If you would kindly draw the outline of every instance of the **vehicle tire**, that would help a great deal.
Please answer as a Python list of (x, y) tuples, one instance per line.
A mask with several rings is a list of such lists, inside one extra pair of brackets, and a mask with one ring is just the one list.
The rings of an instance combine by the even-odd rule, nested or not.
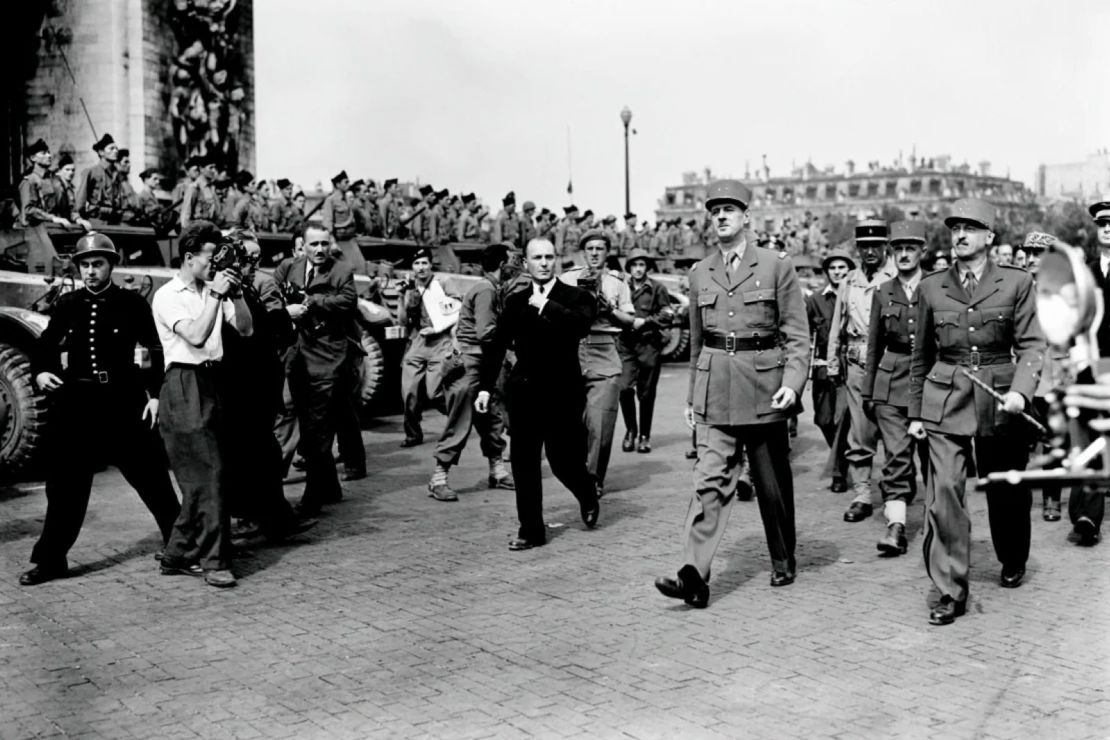
[(689, 359), (687, 353), (689, 348), (690, 336), (689, 329), (677, 326), (672, 326), (664, 332), (664, 345), (661, 350), (662, 357), (664, 362), (680, 362)]
[(46, 418), (44, 398), (35, 394), (29, 360), (20, 349), (0, 342), (0, 472), (11, 473), (27, 465), (32, 459), (40, 446)]
[(365, 355), (362, 362), (360, 396), (363, 408), (369, 407), (383, 387), (386, 369), (384, 354), (379, 342), (370, 334), (364, 333), (360, 342)]

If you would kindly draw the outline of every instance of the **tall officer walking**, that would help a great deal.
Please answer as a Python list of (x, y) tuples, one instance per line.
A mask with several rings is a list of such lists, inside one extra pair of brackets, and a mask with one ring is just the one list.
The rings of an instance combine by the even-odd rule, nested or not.
[(803, 293), (788, 255), (758, 246), (749, 230), (751, 190), (739, 181), (722, 179), (709, 185), (706, 202), (721, 248), (690, 271), (691, 376), (685, 416), (688, 425), (696, 429), (697, 457), (694, 472), (695, 493), (685, 522), (685, 563), (676, 576), (657, 578), (656, 587), (665, 595), (702, 609), (708, 605), (710, 564), (721, 539), (736, 494), (740, 448), (747, 450), (773, 567), (771, 586), (785, 586), (795, 581), (795, 531), (792, 471), (790, 467), (787, 422), (804, 389), (810, 360), (810, 344)]

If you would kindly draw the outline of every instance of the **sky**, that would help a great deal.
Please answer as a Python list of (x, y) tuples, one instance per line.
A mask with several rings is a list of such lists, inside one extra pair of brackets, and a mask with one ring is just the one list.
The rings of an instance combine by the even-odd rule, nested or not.
[(773, 177), (807, 161), (843, 169), (845, 161), (893, 163), (898, 157), (952, 155), (954, 163), (992, 161), (992, 174), (1009, 175), (1032, 186), (1037, 164), (1079, 161), (1110, 144), (1110, 95), (1106, 94), (1110, 57), (1110, 3), (1105, 0), (934, 0), (914, 3), (871, 0), (671, 0), (565, 0), (538, 2), (528, 0), (254, 0), (257, 175), (269, 179), (287, 177), (309, 188), (345, 168), (353, 178), (413, 180), (476, 194), (495, 205), (508, 190), (553, 210), (569, 203), (620, 216), (624, 209), (623, 106), (631, 109), (631, 209), (651, 215), (666, 186), (680, 184), (686, 171), (741, 177), (766, 157)]

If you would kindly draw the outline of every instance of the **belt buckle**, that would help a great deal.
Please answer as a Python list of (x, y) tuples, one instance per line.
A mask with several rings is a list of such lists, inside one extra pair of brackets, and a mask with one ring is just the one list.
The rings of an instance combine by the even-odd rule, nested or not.
[(979, 351), (971, 351), (969, 355), (969, 363), (972, 370), (975, 371), (979, 370), (980, 366), (981, 357)]
[(97, 381), (102, 384), (107, 384), (109, 381), (109, 376), (107, 371), (96, 371), (95, 376)]
[(734, 353), (736, 350), (736, 338), (733, 334), (725, 337), (725, 349), (727, 352)]

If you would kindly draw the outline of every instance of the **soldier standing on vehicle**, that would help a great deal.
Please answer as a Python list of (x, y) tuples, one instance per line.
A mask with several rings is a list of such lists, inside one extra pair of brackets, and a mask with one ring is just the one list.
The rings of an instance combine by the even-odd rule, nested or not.
[(347, 198), (347, 192), (351, 183), (345, 169), (332, 178), (333, 191), (325, 198), (320, 214), (322, 223), (328, 230), (335, 244), (341, 252), (343, 258), (357, 274), (364, 274), (366, 270), (365, 260), (356, 241), (355, 214)]
[(161, 173), (149, 167), (139, 175), (142, 186), (136, 197), (136, 207), (132, 223), (150, 226), (156, 226), (160, 220), (163, 210), (156, 193), (161, 184)]
[[(878, 550), (889, 557), (906, 553), (908, 545), (905, 532), (907, 507), (916, 496), (915, 452), (923, 452), (923, 446), (908, 434), (909, 374), (917, 310), (917, 289), (922, 276), (920, 262), (926, 241), (925, 223), (921, 221), (897, 221), (890, 226), (890, 246), (898, 273), (896, 278), (881, 285), (873, 294), (865, 371), (860, 393), (865, 403), (870, 405), (885, 452), (880, 488), (888, 532), (877, 544)], [(922, 453), (922, 474), (927, 478), (928, 470)]]
[(276, 232), (289, 233), (288, 222), (289, 213), (292, 208), (293, 190), (293, 183), (286, 178), (279, 178), (275, 183), (278, 191), (277, 195), (269, 205), (268, 210), (269, 217), (272, 227)]
[(796, 574), (793, 478), (790, 466), (787, 420), (795, 411), (807, 378), (811, 350), (802, 291), (789, 256), (756, 246), (749, 230), (751, 190), (737, 180), (720, 180), (708, 186), (706, 205), (720, 239), (720, 250), (697, 264), (690, 272), (691, 379), (684, 417), (697, 436), (697, 461), (694, 468), (695, 492), (686, 521), (685, 563), (675, 577), (659, 577), (654, 584), (666, 596), (685, 600), (691, 606), (704, 609), (709, 603), (709, 569), (736, 496), (740, 449), (747, 453), (772, 562), (771, 587), (793, 584)]
[[(966, 199), (955, 202), (945, 224), (951, 231), (955, 266), (929, 275), (919, 285), (916, 333), (912, 352), (909, 405), (910, 435), (928, 441), (931, 471), (928, 477), (924, 543), (926, 569), (942, 597), (929, 615), (930, 624), (946, 625), (965, 613), (969, 587), (971, 522), (965, 500), (965, 481), (973, 462), (980, 478), (1001, 470), (1024, 469), (1028, 456), (1028, 434), (1019, 415), (1033, 396), (1045, 346), (1037, 324), (1032, 276), (1020, 268), (990, 264), (987, 251), (994, 238), (995, 208), (984, 200)], [(987, 489), (987, 500), (991, 535), (997, 557), (1002, 563), (1000, 582), (1004, 588), (1017, 588), (1023, 581), (1029, 551), (1031, 493), (1028, 485)], [(1004, 396), (1002, 404), (970, 380), (971, 373)]]
[[(649, 272), (655, 272), (654, 260), (644, 250), (634, 250), (626, 260), (627, 281), (634, 310), (634, 322), (621, 333), (618, 344), (622, 365), (619, 400), (626, 430), (622, 445), (623, 452), (649, 453), (656, 391), (660, 373), (664, 329), (670, 326), (672, 313), (668, 293), (664, 287), (647, 276)], [(637, 402), (639, 402), (639, 414), (637, 418)]]
[(56, 213), (59, 201), (65, 197), (60, 184), (51, 174), (50, 169), (53, 159), (52, 153), (44, 140), (40, 138), (25, 150), (25, 156), (32, 164), (32, 168), (19, 184), (20, 206), (21, 204), (20, 222), (23, 227), (34, 226), (41, 224), (53, 224), (68, 228), (72, 225), (69, 219)]
[[(152, 513), (166, 543), (181, 510), (165, 462), (165, 455), (154, 429), (159, 413), (159, 392), (163, 371), (163, 355), (149, 304), (138, 294), (118, 287), (110, 280), (120, 256), (108, 236), (93, 232), (79, 238), (73, 257), (83, 283), (82, 288), (62, 295), (54, 306), (50, 321), (31, 354), (36, 385), (51, 398), (53, 436), (46, 483), (47, 510), (42, 532), (30, 558), (35, 567), (20, 576), (20, 583), (28, 587), (68, 575), (66, 556), (79, 534), (86, 514), (94, 475), (106, 462), (115, 464)], [(148, 349), (151, 366), (145, 373), (134, 363), (136, 343)]]
[[(624, 228), (620, 233), (618, 252), (622, 255), (629, 255), (635, 250), (642, 247), (639, 243), (638, 236), (636, 229), (636, 214), (628, 211), (624, 216), (625, 224)], [(649, 250), (643, 249), (645, 252)]]
[(398, 182), (396, 178), (390, 178), (383, 181), (382, 192), (376, 203), (379, 212), (383, 230), (383, 237), (388, 238), (395, 238), (396, 230), (400, 223), (400, 205), (398, 201), (397, 188)]
[(582, 233), (579, 223), (577, 206), (573, 205), (564, 207), (564, 217), (557, 226), (555, 234), (556, 239), (555, 246), (558, 263), (557, 270), (562, 263), (573, 262), (576, 266), (582, 263), (578, 246)]
[(92, 147), (99, 157), (99, 162), (83, 172), (80, 177), (76, 194), (76, 210), (82, 217), (111, 224), (118, 224), (123, 213), (120, 199), (118, 163), (119, 155), (119, 148), (110, 134), (105, 134)]
[(604, 496), (604, 486), (619, 407), (622, 365), (616, 344), (621, 331), (634, 323), (634, 309), (628, 285), (606, 268), (605, 264), (611, 245), (604, 231), (595, 229), (587, 232), (580, 238), (579, 249), (585, 256), (586, 265), (563, 272), (559, 277), (562, 282), (583, 289), (596, 299), (598, 307), (597, 314), (588, 334), (580, 343), (579, 359), (586, 388), (586, 403), (584, 421), (587, 433), (587, 465), (596, 482), (599, 497)]
[(480, 231), (478, 221), (476, 217), (477, 206), (476, 197), (472, 192), (460, 197), (463, 207), (458, 220), (455, 233), (456, 241), (463, 242), (474, 242), (480, 240)]
[(896, 270), (886, 253), (888, 228), (884, 221), (868, 220), (859, 223), (855, 228), (855, 243), (860, 256), (861, 266), (849, 273), (839, 287), (826, 356), (829, 378), (843, 377), (847, 391), (848, 411), (850, 418), (847, 458), (852, 479), (854, 497), (843, 517), (846, 522), (860, 522), (873, 513), (871, 486), (872, 465), (878, 439), (878, 431), (874, 422), (865, 411), (862, 395), (873, 295), (878, 286), (896, 277)]
[(515, 212), (515, 192), (509, 192), (503, 199), (503, 208), (498, 214), (493, 224), (493, 229), (491, 235), (492, 242), (497, 243), (505, 242), (513, 244), (515, 248), (520, 248), (521, 228), (520, 220)]
[(220, 211), (220, 202), (214, 185), (217, 174), (216, 163), (211, 159), (198, 157), (194, 162), (198, 167), (198, 175), (192, 182), (187, 184), (183, 197), (181, 208), (181, 225), (182, 231), (192, 220), (204, 220), (213, 221), (218, 219)]

